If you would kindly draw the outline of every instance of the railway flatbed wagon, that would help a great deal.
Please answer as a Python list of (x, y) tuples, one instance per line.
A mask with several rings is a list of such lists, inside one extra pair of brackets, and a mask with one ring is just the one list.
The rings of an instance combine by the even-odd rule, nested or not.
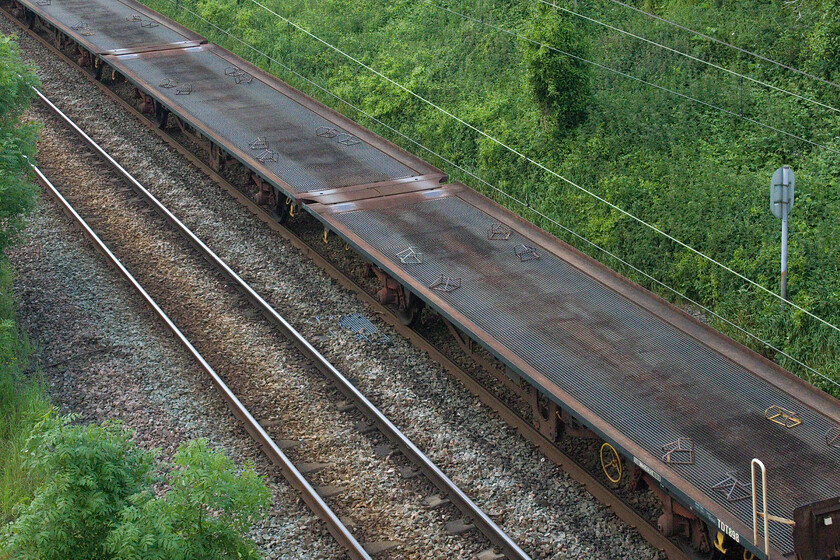
[(135, 84), (146, 101), (147, 113), (153, 109), (162, 127), (170, 117), (205, 149), (212, 167), (219, 170), (227, 158), (233, 158), (253, 172), (253, 179), (265, 199), (302, 203), (325, 191), (385, 183), (437, 185), (445, 175), (438, 169), (368, 131), (350, 120), (218, 46), (209, 44), (183, 49), (104, 56), (105, 63)]
[(31, 27), (41, 27), (53, 35), (53, 39), (60, 48), (73, 44), (77, 50), (79, 66), (98, 67), (97, 57), (106, 54), (140, 52), (187, 47), (207, 43), (205, 38), (173, 21), (163, 17), (139, 3), (127, 0), (37, 0), (33, 2), (11, 2), (11, 9)]
[[(700, 550), (725, 549), (732, 540), (758, 556), (764, 556), (765, 538), (753, 539), (752, 458), (766, 465), (768, 514), (778, 518), (811, 517), (822, 524), (813, 531), (831, 533), (840, 515), (840, 449), (837, 442), (840, 403), (824, 393), (466, 187), (456, 184), (429, 191), (310, 206), (321, 220), (393, 278), (441, 314), (470, 353), (470, 340), (481, 345), (503, 363), (512, 385), (530, 403), (545, 435), (553, 440), (565, 431), (601, 438), (601, 465), (614, 483), (628, 476), (655, 489), (664, 502), (659, 528), (671, 536), (686, 535)], [(770, 557), (792, 557), (799, 537), (791, 522), (769, 523)]]
[(840, 402), (462, 184), (447, 184), (443, 172), (198, 35), (130, 0), (17, 0), (11, 5), (19, 17), (52, 39), (58, 48), (77, 48), (78, 62), (102, 78), (125, 79), (136, 88), (140, 109), (162, 127), (176, 127), (201, 148), (215, 171), (234, 164), (244, 167), (255, 200), (283, 220), (292, 208), (303, 209), (365, 258), (381, 281), (380, 301), (393, 305), (406, 322), (414, 320), (425, 306), (441, 316), (462, 348), (529, 404), (541, 432), (552, 441), (566, 435), (599, 438), (603, 474), (614, 483), (651, 488), (661, 500), (660, 530), (702, 552), (737, 550), (745, 557), (811, 560), (840, 558)]

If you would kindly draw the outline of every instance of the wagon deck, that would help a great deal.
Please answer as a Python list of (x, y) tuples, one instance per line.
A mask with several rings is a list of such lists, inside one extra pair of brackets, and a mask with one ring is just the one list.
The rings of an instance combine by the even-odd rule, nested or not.
[(106, 62), (147, 92), (152, 92), (168, 109), (293, 199), (305, 200), (347, 187), (405, 182), (433, 187), (445, 175), (439, 170), (382, 139), (255, 67), (213, 45), (185, 49), (106, 57)]
[(69, 36), (73, 36), (77, 40), (94, 55), (129, 53), (188, 47), (206, 43), (205, 38), (132, 0), (17, 0), (33, 13)]
[[(795, 507), (840, 495), (840, 450), (827, 444), (826, 435), (840, 423), (840, 403), (745, 348), (738, 345), (613, 272), (463, 186), (452, 185), (437, 190), (341, 204), (311, 206), (313, 212), (395, 278), (408, 282), (412, 290), (475, 340), (565, 408), (577, 411), (584, 423), (603, 438), (620, 446), (695, 506), (695, 513), (725, 524), (751, 539), (752, 509), (748, 494), (751, 458), (761, 458), (768, 468), (770, 514), (791, 519)], [(794, 550), (789, 526), (771, 524), (771, 542), (785, 555)], [(670, 463), (664, 459), (668, 444), (681, 440), (693, 444), (692, 464), (681, 464), (689, 452), (673, 454)], [(789, 428), (768, 418), (781, 409), (795, 412), (802, 423)]]

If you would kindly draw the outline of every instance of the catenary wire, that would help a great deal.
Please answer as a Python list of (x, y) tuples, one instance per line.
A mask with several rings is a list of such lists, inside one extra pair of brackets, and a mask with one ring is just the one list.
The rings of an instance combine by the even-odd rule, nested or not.
[(633, 38), (710, 67), (767, 88), (796, 98), (803, 101), (814, 104), (829, 110), (840, 113), (840, 109), (819, 101), (751, 77), (737, 72), (717, 64), (654, 41), (591, 17), (587, 16), (545, 0), (537, 0), (541, 3), (588, 21)]
[(533, 165), (608, 206), (621, 214), (661, 235), (667, 239), (728, 272), (767, 294), (796, 309), (815, 320), (840, 333), (840, 328), (799, 305), (785, 298), (728, 266), (660, 229), (654, 225), (622, 208), (590, 190), (578, 184), (491, 135), (457, 116), (430, 100), (415, 92), (355, 57), (316, 35), (298, 24), (272, 10), (257, 0), (250, 1), (323, 45), (347, 58), (363, 68), (373, 73), (415, 98), (432, 107), (475, 132)]
[(808, 365), (755, 334), (700, 303), (608, 250), (542, 212), (534, 208), (530, 204), (515, 197), (453, 161), (377, 118), (351, 102), (344, 99), (323, 86), (301, 74), (289, 66), (243, 40), (191, 10), (176, 0), (166, 0), (178, 8), (182, 9), (230, 38), (278, 65), (283, 69), (378, 124), (471, 177), (501, 195), (553, 224), (574, 237), (582, 241), (663, 288), (734, 328), (755, 341), (774, 351), (828, 382), (840, 388), (840, 383), (827, 375)]
[(609, 0), (609, 1), (675, 27), (716, 43), (768, 62), (777, 66), (834, 87), (840, 89), (840, 85), (820, 77), (798, 69), (749, 50), (737, 46), (695, 30), (688, 27), (648, 12), (619, 0)]
[(839, 155), (840, 151), (823, 144), (802, 137), (779, 128), (740, 114), (739, 113), (666, 87), (611, 67), (585, 58), (524, 36), (515, 32), (478, 19), (472, 16), (458, 12), (444, 6), (436, 4), (430, 0), (419, 0), (437, 8), (463, 18), (486, 26), (498, 31), (577, 60), (629, 79), (677, 96), (700, 105), (710, 108), (764, 128)]

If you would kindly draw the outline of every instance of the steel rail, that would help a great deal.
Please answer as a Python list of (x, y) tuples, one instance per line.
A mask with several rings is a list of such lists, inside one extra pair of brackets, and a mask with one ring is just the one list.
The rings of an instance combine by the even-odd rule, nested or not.
[(284, 477), (300, 494), (304, 501), (313, 512), (326, 523), (329, 531), (340, 545), (344, 547), (349, 555), (356, 560), (371, 560), (370, 556), (339, 518), (275, 442), (177, 326), (85, 221), (39, 168), (32, 163), (31, 166), (39, 181), (59, 204), (64, 212), (69, 216), (81, 227), (84, 234), (141, 296), (145, 303), (150, 306), (170, 331), (187, 350), (209, 376), (229, 407), (270, 460), (281, 469)]
[[(222, 259), (173, 214), (150, 192), (65, 114), (38, 90), (33, 88), (40, 100), (126, 181), (151, 207), (185, 238), (201, 255), (222, 272), (265, 317), (272, 324), (279, 329), (284, 336), (325, 375), (334, 382), (336, 387), (353, 402), (357, 409), (391, 441), (472, 523), (494, 545), (510, 560), (530, 560), (529, 556), (479, 507), (332, 364), (302, 335)], [(328, 527), (337, 529), (335, 538), (353, 554), (364, 550), (323, 501), (295, 469), (306, 487), (305, 499), (310, 489), (317, 498), (313, 510), (320, 516), (324, 513), (329, 520)], [(191, 346), (187, 346), (205, 366), (206, 363)], [(287, 467), (295, 468), (286, 457)], [(190, 343), (181, 334), (182, 343)], [(259, 426), (253, 418), (248, 416), (255, 426)], [(369, 558), (366, 553), (359, 558)], [(214, 382), (218, 376), (213, 372)]]
[(352, 291), (382, 319), (443, 367), (487, 406), (491, 408), (523, 437), (606, 506), (621, 520), (637, 530), (643, 538), (656, 548), (664, 552), (670, 560), (688, 560), (693, 557), (661, 533), (654, 525), (621, 499), (615, 492), (601, 482), (574, 459), (545, 437), (525, 418), (502, 401), (477, 378), (458, 365), (421, 334), (406, 326), (386, 307), (382, 305), (361, 286), (291, 230), (280, 224), (264, 209), (260, 207), (171, 135), (160, 128), (115, 92), (99, 81), (47, 41), (4, 10), (0, 9), (4, 15), (40, 44), (79, 72), (81, 76), (134, 117), (144, 126), (184, 157), (244, 206), (271, 229), (279, 234), (341, 285)]

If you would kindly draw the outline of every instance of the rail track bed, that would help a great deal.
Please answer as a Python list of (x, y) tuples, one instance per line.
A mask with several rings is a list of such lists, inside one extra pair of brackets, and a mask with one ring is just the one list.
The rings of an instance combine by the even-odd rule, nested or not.
[(323, 560), (341, 557), (342, 551), (321, 522), (306, 506), (270, 460), (261, 452), (211, 384), (206, 373), (169, 332), (165, 332), (139, 296), (92, 247), (51, 197), (44, 196), (32, 213), (26, 238), (7, 254), (14, 272), (22, 326), (35, 347), (30, 365), (45, 385), (52, 402), (64, 412), (78, 413), (85, 422), (119, 421), (134, 431), (134, 441), (147, 450), (157, 450), (169, 461), (179, 445), (201, 437), (239, 464), (252, 464), (271, 490), (272, 502), (266, 518), (255, 525), (250, 535), (268, 559), (303, 557)]
[[(436, 467), (391, 425), (391, 430), (381, 429), (391, 423), (364, 405), (365, 399), (343, 386), (340, 374), (324, 382), (318, 371), (333, 367), (308, 355), (308, 342), (285, 338), (259, 314), (272, 315), (264, 309), (256, 309), (232, 285), (236, 283), (207, 252), (191, 243), (165, 219), (121, 175), (117, 174), (91, 150), (79, 147), (78, 140), (49, 114), (38, 115), (47, 124), (40, 147), (42, 171), (136, 277), (235, 394), (265, 430), (272, 432), (278, 449), (287, 448), (297, 470), (305, 475), (317, 492), (311, 496), (293, 482), (320, 517), (334, 518), (329, 527), (354, 558), (366, 558), (370, 553), (388, 557), (471, 557), (484, 552), (485, 557), (493, 557), (492, 548), (479, 534), (459, 525), (461, 515), (447, 510), (454, 501), (510, 558), (528, 558), (495, 525), (444, 477), (436, 472), (430, 485), (412, 466), (418, 466), (426, 473)], [(281, 456), (274, 444), (257, 438), (270, 457)], [(238, 413), (250, 433), (263, 430)], [(347, 525), (365, 549), (346, 536)], [(322, 506), (321, 499), (328, 500), (337, 514)], [(399, 456), (398, 448), (414, 459), (412, 463)], [(389, 435), (385, 439), (376, 428)], [(434, 485), (450, 492), (440, 492)]]

